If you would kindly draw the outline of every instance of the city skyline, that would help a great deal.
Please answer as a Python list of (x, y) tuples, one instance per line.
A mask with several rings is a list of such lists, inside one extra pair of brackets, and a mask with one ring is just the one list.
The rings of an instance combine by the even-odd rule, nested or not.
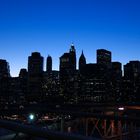
[[(70, 44), (72, 45), (68, 48), (70, 49), (65, 52), (63, 52), (59, 58), (59, 62), (58, 67), (59, 65), (58, 69), (55, 69), (52, 67), (53, 65), (53, 57), (52, 59), (51, 55), (45, 56), (46, 57), (42, 56), (42, 55), (41, 53), (36, 51), (37, 52), (31, 52), (31, 54), (26, 58), (28, 59), (27, 62), (27, 67), (24, 67), (20, 68), (17, 74), (18, 75), (13, 76), (11, 73), (11, 66), (7, 60), (5, 59), (1, 59), (0, 57), (0, 60), (3, 60), (9, 64), (9, 67), (10, 73), (12, 77), (16, 77), (19, 76), (21, 68), (22, 69), (26, 69), (28, 72), (28, 67), (29, 57), (33, 54), (35, 53), (36, 55), (36, 53), (40, 55), (43, 59), (43, 69), (44, 73), (46, 71), (48, 71), (48, 58), (51, 58), (51, 67), (53, 68), (50, 69), (60, 71), (60, 59), (64, 54), (69, 53), (69, 51), (73, 45), (75, 48), (74, 44)], [(86, 64), (96, 64), (98, 63), (97, 60), (98, 62), (97, 58), (98, 54), (97, 53), (98, 50), (102, 50), (109, 51), (111, 54), (111, 62), (118, 62), (122, 64), (122, 72), (124, 72), (124, 66), (129, 63), (132, 62), (134, 62), (139, 61), (140, 63), (140, 60), (130, 60), (124, 64), (120, 61), (113, 61), (112, 58), (113, 56), (111, 51), (103, 48), (99, 48), (101, 49), (97, 49), (96, 52), (96, 57), (95, 55), (96, 59), (95, 62), (90, 62), (86, 61)], [(79, 70), (79, 62), (81, 55), (84, 55), (85, 57), (84, 51), (83, 53), (83, 49), (81, 53), (81, 54), (77, 59), (77, 55), (76, 58), (76, 69)], [(86, 56), (85, 58), (87, 60)], [(50, 68), (50, 63), (49, 66)], [(75, 50), (76, 52), (76, 49)]]
[(20, 68), (27, 68), (28, 57), (31, 53), (36, 51), (40, 52), (42, 56), (46, 59), (47, 55), (51, 55), (53, 60), (53, 69), (59, 69), (59, 58), (63, 53), (68, 51), (71, 43), (73, 42), (77, 51), (77, 60), (78, 60), (83, 50), (88, 63), (96, 63), (96, 50), (102, 48), (112, 51), (113, 61), (120, 61), (123, 65), (129, 62), (129, 60), (140, 60), (140, 39), (140, 30), (139, 26), (140, 22), (140, 11), (139, 7), (140, 3), (138, 0), (122, 0), (124, 1), (117, 0), (113, 1), (109, 0), (104, 1), (102, 0), (97, 1), (89, 0), (46, 0), (33, 0), (28, 1), (24, 0), (19, 1), (15, 0), (13, 1), (7, 0), (0, 2), (0, 47), (1, 45), (0, 54), (0, 58), (5, 59), (10, 63), (11, 76), (17, 76), (19, 72)]

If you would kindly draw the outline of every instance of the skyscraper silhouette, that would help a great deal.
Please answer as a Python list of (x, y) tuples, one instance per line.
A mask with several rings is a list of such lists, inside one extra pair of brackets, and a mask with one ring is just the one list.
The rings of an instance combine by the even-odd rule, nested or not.
[(73, 71), (77, 70), (76, 69), (76, 51), (74, 45), (72, 44), (69, 52), (70, 62), (70, 66)]
[(39, 54), (41, 53), (35, 52), (33, 52), (31, 56), (28, 57), (28, 95), (29, 93), (28, 99), (34, 101), (39, 101), (40, 97), (41, 98), (42, 91), (42, 87), (43, 71), (43, 57)]
[(69, 53), (64, 53), (60, 58), (60, 81), (61, 89), (61, 93), (68, 103), (71, 100), (74, 95), (74, 91), (73, 93), (74, 87), (75, 78), (76, 68), (76, 51), (74, 45), (71, 45), (71, 47)]
[(111, 63), (111, 58), (112, 60), (111, 53), (111, 52), (107, 50), (103, 49), (98, 49), (97, 52), (97, 64), (99, 64), (109, 66)]
[(123, 87), (123, 93), (125, 98), (126, 96), (125, 101), (130, 103), (134, 102), (138, 102), (139, 104), (140, 98), (140, 94), (139, 96), (140, 90), (140, 61), (131, 61), (125, 65), (124, 66), (124, 72)]
[(86, 59), (84, 55), (83, 50), (82, 53), (79, 59), (79, 68), (80, 72), (82, 69), (86, 64)]
[(47, 72), (50, 72), (48, 73), (52, 72), (52, 58), (49, 54), (47, 58), (47, 62), (46, 66), (47, 68), (46, 67)]
[(10, 77), (10, 69), (9, 64), (6, 60), (0, 59), (0, 78), (6, 77)]
[(64, 53), (60, 58), (60, 75), (62, 78), (66, 76), (66, 78), (70, 77), (75, 73), (76, 69), (76, 51), (74, 45), (71, 45), (71, 47), (69, 53)]
[(10, 80), (9, 82), (10, 76), (10, 71), (9, 64), (6, 60), (0, 59), (0, 100), (1, 104), (3, 102), (5, 102), (3, 103), (8, 102), (9, 98), (10, 88)]

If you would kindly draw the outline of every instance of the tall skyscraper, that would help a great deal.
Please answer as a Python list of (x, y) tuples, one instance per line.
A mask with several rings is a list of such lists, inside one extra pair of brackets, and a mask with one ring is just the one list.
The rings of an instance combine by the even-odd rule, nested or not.
[(41, 53), (35, 52), (33, 52), (31, 56), (28, 57), (28, 71), (29, 75), (38, 75), (42, 74), (43, 70), (43, 57), (39, 54)]
[(79, 70), (83, 70), (82, 69), (86, 64), (86, 59), (84, 55), (83, 50), (82, 53), (79, 59)]
[(106, 65), (110, 65), (111, 63), (111, 52), (107, 50), (103, 49), (98, 49), (97, 52), (97, 64)]
[(140, 61), (131, 61), (125, 65), (124, 66), (124, 73), (123, 88), (123, 93), (126, 100), (126, 101), (130, 103), (135, 102), (139, 102), (140, 98), (140, 94), (139, 96), (140, 90)]
[(108, 101), (107, 102), (112, 100), (112, 92), (111, 83), (112, 85), (111, 80), (111, 61), (112, 57), (111, 56), (111, 52), (107, 50), (103, 49), (98, 49), (97, 52), (97, 64), (99, 69), (98, 71), (98, 75), (100, 80), (103, 81), (103, 82), (105, 86), (100, 85), (100, 88), (103, 88), (105, 92), (104, 96), (102, 93), (103, 99), (104, 101)]
[(47, 58), (47, 65), (46, 63), (47, 69), (46, 67), (47, 72), (50, 72), (48, 73), (52, 72), (52, 57), (49, 55)]
[(124, 77), (127, 77), (125, 78), (133, 80), (139, 77), (137, 76), (140, 76), (140, 61), (131, 61), (125, 65), (124, 66)]
[(70, 64), (70, 60), (69, 53), (64, 53), (60, 58), (60, 72), (62, 72), (69, 73), (69, 72), (71, 69)]
[(19, 79), (18, 77), (19, 81), (18, 79), (20, 86), (20, 94), (18, 96), (20, 97), (18, 97), (21, 103), (24, 102), (26, 102), (26, 100), (25, 100), (27, 96), (27, 86), (28, 74), (27, 69), (24, 69), (22, 68), (19, 73)]
[(28, 99), (34, 101), (39, 101), (39, 100), (41, 97), (42, 92), (42, 88), (43, 72), (43, 58), (40, 54), (40, 53), (37, 52), (33, 52), (31, 56), (28, 57), (28, 95), (29, 93)]
[(62, 72), (63, 75), (67, 75), (71, 76), (76, 70), (76, 51), (74, 46), (72, 45), (70, 49), (69, 53), (64, 53), (60, 58), (60, 75)]
[(120, 80), (122, 77), (122, 64), (119, 62), (112, 62), (112, 79), (116, 81), (116, 80)]
[(0, 78), (5, 78), (3, 77), (7, 78), (5, 77), (10, 77), (10, 69), (9, 64), (6, 60), (0, 59)]
[(74, 95), (74, 90), (73, 92), (74, 88), (75, 77), (76, 71), (76, 51), (74, 45), (71, 45), (71, 47), (69, 53), (64, 53), (60, 58), (60, 81), (61, 89), (61, 93), (63, 96), (67, 101), (68, 102), (70, 102), (70, 99), (71, 101)]
[(9, 64), (6, 60), (0, 59), (0, 103), (4, 103), (9, 101), (10, 86), (10, 80), (9, 82), (10, 76), (10, 71)]
[(112, 62), (111, 75), (111, 79), (112, 85), (111, 83), (112, 91), (112, 97), (113, 97), (115, 102), (120, 102), (122, 99), (122, 64), (119, 62)]
[(72, 43), (69, 53), (70, 61), (70, 65), (71, 69), (75, 71), (76, 69), (76, 51), (74, 45)]

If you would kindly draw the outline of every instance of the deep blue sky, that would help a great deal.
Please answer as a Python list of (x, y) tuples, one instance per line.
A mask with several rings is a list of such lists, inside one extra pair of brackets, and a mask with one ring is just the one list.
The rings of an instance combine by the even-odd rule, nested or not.
[(59, 58), (63, 53), (68, 51), (71, 43), (74, 42), (77, 52), (77, 57), (78, 59), (83, 49), (88, 63), (96, 62), (96, 49), (100, 48), (104, 48), (112, 51), (113, 57), (113, 61), (119, 61), (124, 64), (131, 60), (140, 60), (140, 0), (0, 0), (0, 58), (5, 59), (10, 63), (10, 67), (12, 76), (18, 75), (20, 68), (27, 68), (28, 56), (34, 51), (39, 51), (45, 59), (49, 53), (53, 59), (53, 69), (59, 69)]

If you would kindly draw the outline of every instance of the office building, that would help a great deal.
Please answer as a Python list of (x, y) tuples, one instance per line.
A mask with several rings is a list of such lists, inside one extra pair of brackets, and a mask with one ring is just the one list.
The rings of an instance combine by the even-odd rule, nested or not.
[(40, 101), (42, 97), (42, 92), (43, 76), (43, 57), (39, 54), (41, 53), (35, 52), (33, 52), (31, 56), (28, 57), (28, 100), (35, 101)]
[(6, 60), (0, 59), (0, 78), (3, 78), (10, 77), (10, 69), (9, 64)]
[(52, 72), (52, 57), (49, 55), (47, 58), (46, 69), (48, 73)]
[(98, 49), (97, 52), (97, 64), (99, 64), (109, 66), (111, 63), (112, 55), (111, 57), (111, 52), (107, 50), (103, 49)]

